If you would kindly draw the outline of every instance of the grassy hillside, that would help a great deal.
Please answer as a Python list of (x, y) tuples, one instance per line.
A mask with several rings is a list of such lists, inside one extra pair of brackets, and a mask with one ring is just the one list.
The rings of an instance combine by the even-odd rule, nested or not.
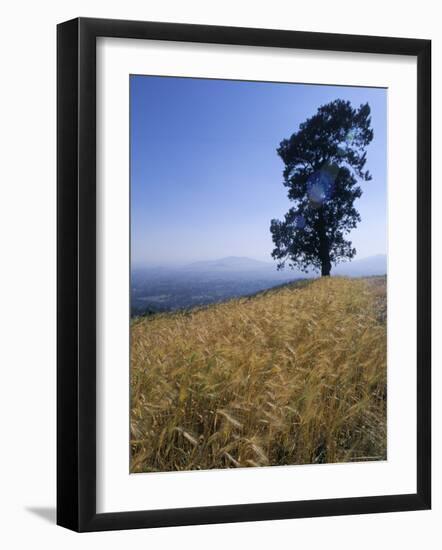
[(291, 285), (246, 298), (185, 312), (157, 315), (132, 321), (131, 332), (131, 472), (203, 469), (386, 459), (386, 278), (350, 279), (332, 277), (316, 280), (306, 285)]

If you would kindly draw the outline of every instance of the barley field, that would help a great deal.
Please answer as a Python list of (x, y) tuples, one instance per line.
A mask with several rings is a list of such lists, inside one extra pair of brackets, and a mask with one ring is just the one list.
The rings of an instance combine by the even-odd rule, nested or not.
[(181, 312), (161, 314), (134, 319), (131, 324), (131, 428), (130, 433), (131, 473), (378, 460), (386, 460), (386, 277), (355, 279), (329, 277), (277, 288), (251, 297)]

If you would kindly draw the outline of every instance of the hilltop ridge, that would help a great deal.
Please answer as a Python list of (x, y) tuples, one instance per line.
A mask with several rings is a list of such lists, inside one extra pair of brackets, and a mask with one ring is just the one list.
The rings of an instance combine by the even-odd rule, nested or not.
[[(288, 268), (278, 271), (276, 262), (267, 262), (246, 257), (229, 256), (224, 258), (195, 262), (179, 266), (160, 266), (133, 270), (131, 277), (131, 310), (133, 316), (154, 312), (175, 310), (224, 301), (231, 298), (256, 294), (257, 292), (306, 278), (315, 278), (319, 275), (313, 272), (305, 273)], [(332, 275), (360, 277), (386, 274), (387, 266), (384, 254), (337, 265), (332, 271)]]

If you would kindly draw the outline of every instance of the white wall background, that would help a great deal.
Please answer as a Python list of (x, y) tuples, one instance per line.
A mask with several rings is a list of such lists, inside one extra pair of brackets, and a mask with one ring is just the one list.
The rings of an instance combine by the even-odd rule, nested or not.
[(312, 519), (77, 535), (55, 526), (55, 200), (55, 24), (79, 16), (150, 20), (425, 38), (433, 39), (433, 243), (433, 282), (441, 279), (441, 166), (437, 155), (441, 152), (442, 42), (437, 0), (390, 2), (371, 0), (365, 3), (352, 0), (318, 0), (306, 3), (282, 0), (260, 3), (255, 0), (226, 0), (215, 2), (200, 0), (164, 0), (160, 2), (137, 2), (133, 0), (83, 0), (56, 2), (27, 0), (8, 3), (2, 7), (0, 113), (0, 186), (0, 247), (2, 262), (0, 273), (0, 363), (3, 375), (0, 384), (1, 451), (0, 456), (0, 544), (9, 549), (24, 548), (28, 545), (48, 548), (94, 548), (98, 543), (109, 549), (132, 545), (154, 548), (240, 548), (246, 545), (257, 549), (277, 546), (348, 549), (438, 547), (442, 540), (441, 523), (442, 517), (441, 468), (442, 461), (441, 398), (438, 390), (441, 386), (441, 286), (434, 283), (433, 327), (434, 349), (433, 369), (434, 421), (433, 511), (333, 518)]

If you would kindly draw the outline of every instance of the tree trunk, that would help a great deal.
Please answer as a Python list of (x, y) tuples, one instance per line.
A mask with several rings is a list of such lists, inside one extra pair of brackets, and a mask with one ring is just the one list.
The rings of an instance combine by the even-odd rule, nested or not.
[(322, 259), (321, 262), (322, 263), (321, 268), (321, 275), (322, 277), (326, 276), (330, 276), (331, 264), (329, 259)]
[(325, 223), (323, 213), (321, 208), (319, 215), (319, 225), (318, 229), (320, 242), (320, 247), (319, 254), (320, 252), (321, 270), (321, 276), (330, 276), (331, 266), (329, 241), (327, 236), (326, 231)]

